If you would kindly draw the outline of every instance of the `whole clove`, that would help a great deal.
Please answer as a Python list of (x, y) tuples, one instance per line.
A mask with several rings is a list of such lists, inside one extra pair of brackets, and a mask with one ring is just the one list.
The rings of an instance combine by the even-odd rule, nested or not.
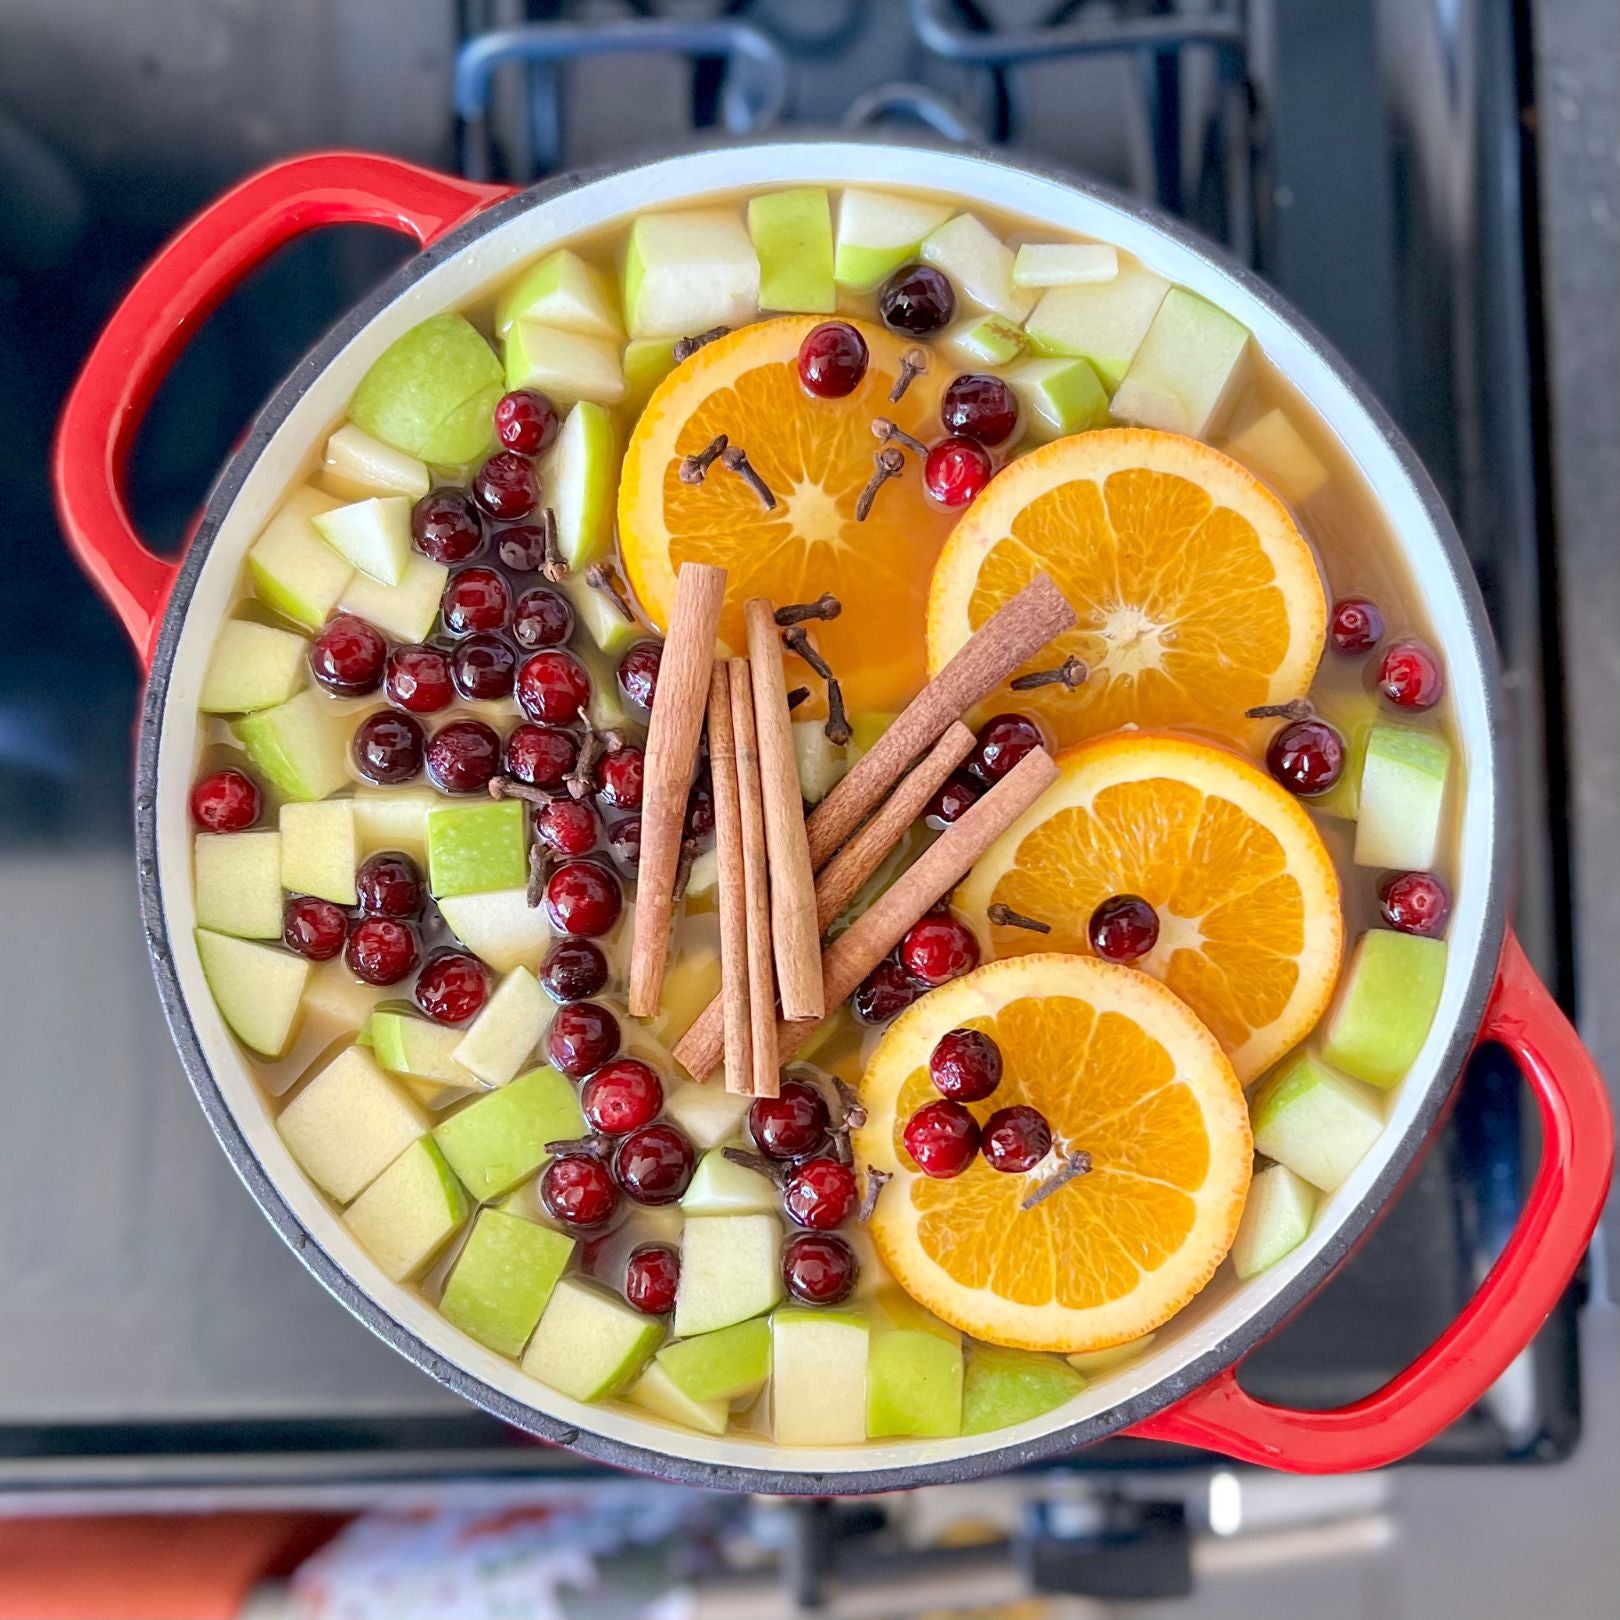
[(928, 455), (928, 446), (901, 428), (889, 418), (879, 417), (873, 420), (871, 427), (873, 435), (886, 442), (893, 440), (904, 446), (920, 456)]
[(526, 906), (530, 909), (538, 908), (543, 901), (546, 877), (546, 859), (544, 850), (538, 842), (534, 842), (529, 846), (527, 879), (525, 889)]
[(759, 473), (749, 462), (745, 452), (740, 446), (729, 446), (719, 456), (720, 463), (724, 468), (737, 474), (754, 490), (767, 510), (775, 509), (777, 503), (776, 497)]
[(830, 593), (824, 593), (814, 601), (787, 605), (777, 608), (774, 615), (776, 624), (784, 628), (809, 620), (829, 621), (837, 618), (841, 612), (841, 604), (838, 598)]
[(1082, 1151), (1070, 1153), (1062, 1166), (1023, 1200), (1020, 1207), (1025, 1211), (1033, 1209), (1072, 1182), (1090, 1172), (1092, 1168), (1092, 1160), (1089, 1153)]
[(672, 352), (675, 363), (681, 363), (709, 344), (729, 334), (733, 328), (726, 325), (718, 325), (699, 334), (683, 337), (674, 344)]
[(876, 454), (874, 473), (857, 500), (855, 515), (857, 521), (865, 521), (869, 514), (878, 491), (887, 480), (902, 473), (905, 466), (905, 458), (902, 452), (892, 445), (887, 445)]
[(1015, 678), (1009, 683), (1012, 690), (1027, 691), (1053, 685), (1060, 685), (1069, 690), (1077, 690), (1088, 680), (1089, 670), (1085, 662), (1077, 657), (1071, 656), (1054, 668), (1031, 672)]
[(569, 1155), (585, 1155), (599, 1159), (606, 1159), (611, 1145), (606, 1137), (598, 1133), (593, 1133), (580, 1138), (560, 1140), (546, 1143), (543, 1151), (554, 1157)]
[(507, 776), (498, 775), (491, 778), (487, 790), (493, 799), (500, 800), (509, 798), (516, 799), (538, 806), (550, 804), (553, 795), (547, 791)]
[(1256, 706), (1245, 711), (1245, 717), (1252, 719), (1277, 718), (1292, 722), (1298, 722), (1311, 719), (1315, 713), (1309, 699), (1297, 698), (1281, 704)]
[(554, 509), (548, 506), (542, 512), (540, 522), (542, 535), (543, 553), (540, 572), (548, 582), (557, 583), (564, 579), (569, 572), (568, 565), (561, 555), (558, 524)]
[(593, 588), (605, 592), (626, 622), (635, 623), (635, 615), (624, 586), (612, 562), (603, 561), (594, 563), (587, 568), (584, 575), (585, 582)]
[(712, 463), (728, 448), (728, 436), (723, 433), (718, 435), (700, 452), (683, 458), (678, 468), (677, 476), (682, 483), (690, 485), (702, 484)]
[(862, 1225), (869, 1224), (875, 1212), (879, 1198), (884, 1188), (892, 1178), (892, 1174), (873, 1167), (868, 1167), (861, 1201), (857, 1215), (857, 1222)]
[(785, 1179), (786, 1171), (784, 1166), (761, 1155), (748, 1150), (729, 1146), (722, 1149), (723, 1157), (728, 1161), (765, 1177), (780, 1187)]
[(833, 672), (811, 640), (808, 632), (795, 625), (784, 631), (782, 638), (784, 645), (808, 664), (817, 675), (828, 682), (833, 678)]
[(904, 352), (900, 362), (899, 375), (889, 394), (889, 403), (898, 403), (909, 388), (915, 377), (925, 372), (927, 368), (927, 354), (921, 347), (913, 347)]
[(841, 685), (835, 676), (827, 680), (828, 704), (828, 716), (823, 729), (828, 740), (838, 747), (846, 746), (852, 737), (852, 730), (848, 720)]
[(1030, 917), (1014, 910), (1003, 902), (993, 902), (987, 909), (987, 917), (990, 923), (997, 926), (1008, 926), (1023, 929), (1042, 934), (1049, 934), (1052, 930), (1051, 924)]
[(787, 693), (787, 706), (790, 713), (794, 711), (811, 697), (811, 689), (807, 686), (799, 686), (794, 688)]

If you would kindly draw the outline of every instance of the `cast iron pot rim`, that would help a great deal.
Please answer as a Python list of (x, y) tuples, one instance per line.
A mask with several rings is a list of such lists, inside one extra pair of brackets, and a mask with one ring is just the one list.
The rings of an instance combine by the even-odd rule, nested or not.
[[(1143, 204), (1053, 166), (978, 148), (950, 148), (952, 154), (1063, 185), (1127, 214), (1213, 264), (1296, 332), (1338, 379), (1392, 450), (1434, 529), (1462, 602), (1481, 671), (1496, 834), (1478, 956), (1434, 1081), (1380, 1176), (1299, 1276), (1211, 1350), (1149, 1388), (1093, 1416), (1037, 1438), (955, 1458), (877, 1470), (812, 1472), (704, 1462), (614, 1439), (566, 1422), (513, 1399), (448, 1361), (390, 1314), (317, 1242), (288, 1205), (242, 1134), (206, 1060), (175, 967), (158, 877), (156, 811), (159, 740), (168, 686), (193, 590), (215, 538), (250, 469), (296, 402), (354, 335), (431, 269), (523, 211), (584, 185), (710, 151), (790, 144), (842, 145), (859, 154), (872, 144), (810, 134), (782, 138), (707, 142), (675, 154), (563, 173), (478, 212), (411, 259), (332, 327), (308, 352), (266, 403), (217, 478), (171, 589), (143, 698), (136, 776), (137, 871), (143, 921), (165, 1017), (188, 1077), (214, 1133), (237, 1173), (276, 1230), (325, 1288), (380, 1338), (453, 1392), (525, 1432), (607, 1464), (681, 1484), (784, 1495), (863, 1494), (974, 1480), (1027, 1466), (1068, 1460), (1077, 1450), (1160, 1412), (1235, 1364), (1290, 1317), (1351, 1252), (1423, 1153), (1478, 1036), (1505, 935), (1511, 807), (1501, 790), (1499, 763), (1505, 721), (1497, 662), (1481, 596), (1454, 525), (1438, 491), (1398, 428), (1333, 347), (1277, 293), (1218, 246)], [(886, 137), (881, 144), (937, 151), (930, 142)]]

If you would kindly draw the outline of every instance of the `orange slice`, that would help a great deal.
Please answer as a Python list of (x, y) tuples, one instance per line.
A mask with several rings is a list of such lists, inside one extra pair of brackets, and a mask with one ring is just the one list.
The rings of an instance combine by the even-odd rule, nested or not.
[[(1252, 1142), (1243, 1093), (1219, 1045), (1180, 1001), (1147, 976), (1094, 959), (1047, 953), (991, 963), (923, 998), (889, 1028), (874, 1054), (860, 1088), (868, 1114), (853, 1143), (860, 1163), (894, 1176), (877, 1201), (870, 1228), (876, 1249), (897, 1280), (912, 1297), (958, 1328), (1001, 1346), (1073, 1353), (1120, 1344), (1156, 1329), (1205, 1286), (1231, 1246), (1250, 1182)], [(981, 1123), (996, 1109), (1024, 1103), (1042, 1111), (1054, 1132), (1054, 1152), (1028, 1173), (997, 1173), (979, 1159), (954, 1180), (931, 1180), (918, 1170), (903, 1146), (904, 1125), (919, 1107), (937, 1097), (928, 1074), (928, 1054), (945, 1031), (962, 1026), (983, 1030), (1001, 1047), (1004, 1075), (994, 1096), (970, 1107)], [(1089, 1152), (1092, 1169), (1028, 1210), (1021, 1205), (1069, 1151)]]
[[(1344, 942), (1338, 878), (1322, 839), (1298, 801), (1262, 771), (1224, 748), (1161, 734), (1122, 732), (1060, 756), (1058, 781), (987, 852), (957, 891), (956, 902), (998, 956), (1055, 949), (1089, 954), (1087, 922), (1098, 903), (1115, 894), (1141, 894), (1160, 914), (1159, 943), (1135, 965), (1164, 982), (1215, 1035), (1245, 1084), (1304, 1037), (1318, 1021), (1332, 994)], [(987, 907), (998, 901), (1053, 928), (1049, 935), (987, 923)]]
[(1050, 667), (1071, 655), (1086, 661), (1091, 677), (1077, 693), (1056, 686), (1013, 695), (1012, 707), (1037, 713), (1063, 747), (1126, 724), (1191, 726), (1258, 752), (1271, 728), (1244, 719), (1246, 709), (1305, 695), (1322, 650), (1327, 606), (1314, 557), (1283, 505), (1244, 468), (1199, 441), (1161, 432), (1120, 428), (1059, 439), (1015, 461), (996, 476), (958, 524), (936, 566), (928, 608), (928, 665), (936, 672), (994, 612), (1042, 571), (1049, 573), (1078, 612), (1079, 624), (1038, 655), (1028, 668)]
[[(797, 379), (796, 360), (801, 340), (819, 321), (810, 317), (783, 317), (748, 326), (703, 347), (660, 383), (632, 433), (620, 483), (618, 517), (620, 544), (628, 580), (652, 623), (666, 629), (678, 566), (689, 560), (724, 566), (730, 572), (720, 636), (734, 650), (745, 647), (742, 603), (757, 594), (785, 604), (833, 592), (844, 605), (838, 620), (812, 625), (817, 644), (841, 680), (850, 710), (898, 710), (925, 682), (925, 607), (930, 573), (956, 514), (932, 505), (924, 494), (919, 459), (907, 450), (905, 471), (879, 488), (866, 521), (855, 520), (856, 502), (874, 471), (873, 419), (884, 416), (924, 441), (937, 436), (941, 368), (937, 362), (894, 404), (888, 399), (907, 345), (882, 328), (854, 321), (869, 346), (870, 364), (862, 383), (845, 399), (813, 399)], [(769, 511), (739, 475), (715, 465), (700, 486), (680, 482), (679, 463), (723, 433), (745, 453), (779, 503)]]

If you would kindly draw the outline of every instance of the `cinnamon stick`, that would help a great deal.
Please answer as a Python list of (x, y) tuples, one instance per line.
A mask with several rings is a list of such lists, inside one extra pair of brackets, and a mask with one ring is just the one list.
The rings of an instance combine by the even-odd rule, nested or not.
[(1048, 576), (1039, 575), (972, 636), (816, 808), (807, 821), (810, 858), (815, 870), (822, 868), (918, 755), (938, 738), (941, 733), (1042, 647), (1077, 622), (1077, 615)]
[[(747, 1082), (748, 1094), (775, 1097), (780, 1090), (775, 1051), (775, 990), (771, 935), (766, 835), (751, 677), (747, 659), (732, 659), (727, 665), (736, 765), (743, 871), (747, 986), (749, 1002), (749, 1065), (744, 1075), (728, 1074), (727, 1091), (740, 1092)], [(715, 1065), (712, 1060), (701, 1078), (706, 1078)]]
[(785, 1018), (818, 1018), (824, 1013), (814, 875), (811, 863), (788, 706), (783, 651), (775, 623), (773, 603), (758, 596), (744, 604), (770, 874), (771, 929), (778, 993)]
[(728, 664), (717, 660), (711, 672), (707, 711), (708, 743), (714, 809), (718, 874), (717, 894), (720, 942), (724, 1059), (728, 1090), (753, 1095), (750, 1031), (744, 855), (736, 755)]
[(687, 562), (680, 567), (645, 748), (641, 846), (627, 1004), (633, 1017), (652, 1017), (658, 1012), (667, 956), (685, 808), (696, 760), (726, 581), (725, 569)]

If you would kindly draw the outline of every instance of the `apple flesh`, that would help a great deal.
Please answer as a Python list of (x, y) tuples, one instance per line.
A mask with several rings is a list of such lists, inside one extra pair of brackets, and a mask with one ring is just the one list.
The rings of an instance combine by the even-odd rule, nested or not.
[(1018, 1424), (1042, 1415), (1067, 1402), (1085, 1388), (1085, 1378), (1065, 1361), (1044, 1355), (974, 1343), (968, 1351), (963, 1383), (961, 1433), (973, 1435)]
[(342, 714), (322, 695), (305, 688), (281, 705), (247, 714), (230, 725), (258, 772), (290, 799), (314, 801), (327, 798), (348, 783), (347, 732)]
[(357, 841), (357, 851), (361, 858), (380, 851), (406, 852), (423, 864), (426, 860), (428, 814), (444, 805), (444, 798), (434, 793), (362, 786), (356, 790), (352, 799)]
[(1306, 802), (1312, 811), (1338, 819), (1356, 821), (1359, 812), (1361, 780), (1371, 733), (1380, 716), (1376, 700), (1364, 691), (1358, 690), (1347, 693), (1331, 693), (1314, 700), (1319, 714), (1340, 733), (1345, 745), (1344, 760), (1339, 778), (1326, 792), (1311, 797)]
[(507, 974), (466, 1030), (451, 1055), (459, 1063), (487, 1085), (498, 1087), (510, 1082), (531, 1056), (549, 1020), (551, 1006), (533, 973), (520, 966)]
[(1246, 374), (1250, 332), (1242, 324), (1206, 300), (1178, 286), (1166, 294), (1112, 399), (1112, 414), (1123, 422), (1199, 438), (1208, 437)]
[(465, 1223), (469, 1210), (466, 1194), (430, 1138), (417, 1139), (364, 1190), (344, 1214), (344, 1223), (390, 1279), (399, 1282), (414, 1280), (422, 1274)]
[(359, 861), (353, 800), (330, 799), (313, 802), (288, 802), (279, 811), (280, 847), (280, 886), (293, 893), (317, 896), (345, 907), (357, 904), (355, 874)]
[(449, 573), (448, 568), (412, 550), (399, 584), (389, 586), (361, 572), (354, 572), (341, 595), (340, 606), (398, 641), (417, 642), (425, 640), (433, 628)]
[(428, 814), (427, 843), (431, 891), (436, 898), (514, 889), (526, 884), (527, 868), (524, 809), (521, 801), (510, 799), (476, 804), (445, 806)]
[(407, 496), (395, 494), (370, 497), (317, 514), (312, 520), (313, 526), (329, 546), (360, 572), (385, 585), (396, 586), (402, 583), (412, 551), (411, 520), (412, 502)]
[(1414, 1064), (1430, 1031), (1443, 988), (1447, 955), (1445, 942), (1380, 928), (1368, 930), (1357, 943), (1325, 1026), (1324, 1060), (1383, 1090), (1397, 1085)]
[(463, 1031), (400, 1012), (378, 1008), (371, 1012), (362, 1032), (379, 1064), (392, 1073), (466, 1090), (479, 1086), (478, 1077), (454, 1059), (454, 1051), (462, 1038)]
[(827, 191), (822, 187), (807, 186), (752, 197), (747, 206), (747, 225), (760, 266), (759, 303), (762, 309), (789, 313), (830, 314), (837, 309), (837, 290), (834, 280), (834, 249), (831, 212)]
[(1377, 1094), (1306, 1054), (1292, 1060), (1261, 1086), (1251, 1101), (1251, 1121), (1256, 1152), (1285, 1166), (1324, 1193), (1336, 1189), (1361, 1160), (1383, 1130), (1383, 1113)]
[(478, 1213), (471, 1232), (448, 1277), (438, 1306), (445, 1317), (475, 1340), (503, 1356), (518, 1357), (524, 1349), (575, 1249), (574, 1241), (565, 1234), (501, 1210), (486, 1208)]
[(561, 1393), (583, 1402), (598, 1401), (618, 1393), (638, 1377), (664, 1331), (661, 1323), (578, 1278), (566, 1277), (556, 1284), (523, 1355), (522, 1370)]
[(1013, 284), (1014, 253), (974, 215), (962, 212), (930, 232), (919, 248), (919, 259), (946, 274), (961, 295), (974, 305), (1016, 323), (1022, 322), (1034, 307), (1037, 295)]
[(674, 346), (669, 338), (633, 339), (626, 347), (621, 361), (626, 383), (626, 395), (621, 404), (627, 416), (632, 420), (640, 416), (659, 385), (675, 369)]
[(353, 423), (347, 423), (328, 438), (322, 464), (322, 482), (341, 495), (403, 495), (414, 501), (427, 494), (431, 487), (431, 476), (424, 461), (379, 440)]
[(1002, 316), (972, 312), (947, 330), (941, 341), (958, 362), (968, 367), (1003, 366), (1014, 360), (1026, 346), (1026, 336), (1022, 327)]
[(758, 1392), (771, 1368), (771, 1324), (765, 1317), (759, 1317), (696, 1337), (678, 1340), (661, 1350), (656, 1358), (675, 1384), (690, 1400), (731, 1402)]
[(204, 675), (198, 708), (207, 714), (239, 714), (276, 706), (286, 701), (305, 685), (308, 639), (274, 627), (247, 620), (226, 620), (217, 635)]
[(1402, 870), (1427, 870), (1434, 865), (1442, 828), (1451, 758), (1451, 746), (1440, 733), (1381, 721), (1369, 733), (1360, 780), (1358, 821), (1354, 855), (1356, 865)]
[(698, 1432), (718, 1436), (725, 1433), (731, 1418), (728, 1402), (718, 1400), (696, 1401), (681, 1390), (656, 1356), (625, 1396), (627, 1401), (654, 1416)]
[(523, 888), (517, 888), (445, 897), (439, 901), (439, 913), (459, 941), (499, 974), (521, 967), (534, 971), (552, 936), (543, 908), (530, 906)]
[(434, 1137), (457, 1176), (480, 1203), (503, 1196), (547, 1161), (546, 1143), (579, 1138), (585, 1130), (575, 1087), (557, 1071), (543, 1065), (489, 1095), (476, 1099), (434, 1128)]
[[(574, 610), (577, 621), (588, 637), (605, 655), (616, 656), (638, 641), (646, 638), (648, 632), (638, 619), (627, 620), (607, 594), (585, 582), (582, 572), (571, 572), (562, 582), (562, 588)], [(593, 725), (597, 725), (593, 692), (591, 716)], [(605, 682), (596, 682), (595, 692), (603, 691)]]
[(1132, 1361), (1150, 1348), (1158, 1334), (1151, 1332), (1120, 1344), (1089, 1351), (1072, 1353), (1065, 1357), (1070, 1366), (1089, 1379)]
[(1118, 252), (1112, 245), (1096, 243), (1031, 244), (1018, 247), (1012, 274), (1013, 283), (1016, 287), (1041, 289), (1113, 281), (1119, 274)]
[(270, 1059), (280, 1058), (289, 1046), (298, 1023), (304, 991), (309, 980), (311, 964), (291, 952), (198, 928), (194, 935), (205, 979), (218, 1009), (230, 1029), (250, 1049)]
[(248, 574), (257, 597), (276, 612), (309, 629), (318, 630), (330, 615), (352, 576), (353, 567), (331, 549), (313, 527), (313, 518), (339, 506), (339, 500), (307, 486), (293, 493), (276, 513), (247, 554)]
[(561, 406), (587, 400), (607, 407), (621, 402), (626, 390), (618, 341), (567, 331), (522, 319), (511, 327), (505, 336), (505, 374), (508, 390), (531, 389), (544, 393)]
[(250, 939), (279, 939), (282, 933), (281, 836), (274, 831), (249, 832), (230, 834), (197, 834), (194, 840), (194, 894), (198, 926), (210, 931)]
[(482, 459), (494, 445), (493, 408), (503, 391), (501, 364), (481, 334), (462, 315), (441, 313), (421, 323), (396, 340), (367, 371), (350, 402), (350, 418), (367, 433), (430, 464), (449, 467), (465, 465)]
[(623, 334), (613, 292), (604, 276), (572, 250), (562, 249), (552, 253), (520, 277), (498, 301), (495, 320), (496, 335), (504, 338), (514, 322), (529, 321), (565, 331), (603, 339), (619, 340)]
[(835, 282), (840, 289), (859, 293), (872, 290), (897, 269), (916, 258), (924, 238), (950, 218), (952, 208), (899, 194), (845, 187), (840, 196), (837, 217), (834, 268)]
[(846, 773), (850, 763), (847, 745), (835, 744), (827, 737), (823, 721), (792, 721), (792, 733), (798, 778), (802, 798), (811, 805), (818, 804)]
[(395, 1087), (368, 1051), (350, 1045), (302, 1087), (281, 1112), (275, 1124), (290, 1153), (318, 1187), (340, 1204), (348, 1204), (412, 1143), (428, 1130), (421, 1110)]
[(680, 1273), (674, 1315), (674, 1332), (683, 1339), (724, 1328), (770, 1311), (782, 1296), (780, 1269), (781, 1227), (775, 1215), (744, 1214), (694, 1217), (686, 1221), (682, 1236)]
[(771, 1430), (777, 1445), (818, 1446), (860, 1443), (866, 1438), (866, 1389), (870, 1324), (860, 1313), (787, 1307), (776, 1311), (772, 1318)]
[(1170, 286), (1165, 279), (1138, 266), (1127, 265), (1112, 281), (1051, 289), (1044, 293), (1024, 324), (1030, 343), (1039, 354), (1088, 358), (1109, 391), (1117, 389), (1142, 342)]
[(701, 1154), (723, 1143), (738, 1138), (750, 1100), (725, 1091), (717, 1076), (705, 1084), (683, 1081), (666, 1084), (665, 1113), (688, 1137)]
[(1108, 395), (1092, 365), (1086, 359), (1064, 358), (1028, 358), (1009, 368), (1005, 378), (1019, 402), (1021, 418), (1028, 434), (1039, 443), (1071, 434), (1108, 426), (1111, 420)]
[(1314, 1187), (1283, 1164), (1273, 1164), (1258, 1172), (1252, 1179), (1244, 1212), (1230, 1252), (1234, 1270), (1239, 1279), (1248, 1279), (1268, 1269), (1294, 1250), (1309, 1233), (1317, 1197)]
[(565, 416), (555, 442), (538, 467), (540, 485), (556, 519), (559, 551), (571, 570), (581, 570), (604, 556), (611, 550), (613, 514), (619, 464), (612, 416), (599, 404), (583, 399)]
[(712, 209), (678, 213), (638, 215), (631, 228), (624, 274), (624, 303), (630, 338), (669, 337), (698, 334), (719, 325), (736, 326), (752, 321), (759, 309), (760, 265), (752, 242), (735, 209)]
[(780, 1196), (774, 1184), (767, 1176), (727, 1158), (722, 1147), (711, 1147), (699, 1161), (686, 1191), (679, 1202), (688, 1216), (732, 1214), (772, 1214), (780, 1208)]
[(1327, 469), (1281, 408), (1273, 408), (1257, 418), (1227, 444), (1225, 451), (1272, 486), (1285, 500), (1297, 506), (1311, 498), (1328, 480)]

